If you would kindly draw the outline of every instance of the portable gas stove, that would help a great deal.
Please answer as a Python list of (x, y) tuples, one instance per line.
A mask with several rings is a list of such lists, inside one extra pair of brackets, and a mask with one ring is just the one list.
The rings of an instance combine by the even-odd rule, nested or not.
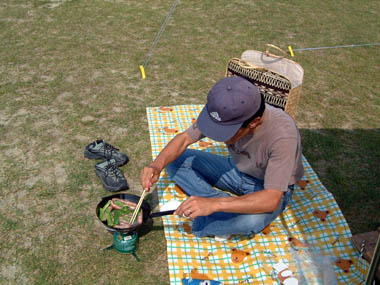
[(115, 232), (113, 233), (113, 238), (114, 242), (113, 244), (103, 249), (104, 250), (109, 250), (114, 249), (120, 253), (125, 254), (131, 254), (135, 257), (138, 262), (139, 260), (135, 252), (137, 247), (138, 239), (138, 234), (135, 232), (125, 234), (120, 232)]

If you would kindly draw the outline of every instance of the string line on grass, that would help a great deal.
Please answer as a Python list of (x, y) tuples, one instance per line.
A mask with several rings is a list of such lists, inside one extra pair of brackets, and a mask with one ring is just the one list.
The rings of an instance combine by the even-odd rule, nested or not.
[(305, 48), (300, 48), (294, 49), (290, 46), (288, 46), (288, 49), (292, 57), (293, 55), (294, 57), (294, 51), (303, 51), (316, 50), (329, 49), (342, 48), (355, 47), (374, 46), (380, 46), (380, 43), (367, 43), (365, 44), (356, 44), (346, 45), (328, 46), (321, 47)]
[(145, 69), (147, 66), (155, 48), (161, 37), (172, 14), (174, 13), (176, 7), (180, 1), (181, 0), (174, 0), (169, 12), (166, 17), (160, 29), (155, 38), (153, 43), (143, 64), (144, 65), (140, 65), (140, 69), (142, 74), (143, 80), (145, 77)]

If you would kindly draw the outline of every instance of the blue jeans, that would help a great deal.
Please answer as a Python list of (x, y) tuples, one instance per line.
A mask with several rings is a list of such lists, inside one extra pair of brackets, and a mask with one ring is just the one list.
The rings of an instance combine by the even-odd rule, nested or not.
[[(239, 171), (231, 158), (218, 155), (198, 150), (188, 149), (176, 160), (167, 166), (166, 169), (170, 177), (177, 184), (190, 196), (213, 197), (229, 197), (232, 193), (239, 196), (259, 191), (264, 189), (264, 181), (253, 177)], [(259, 232), (272, 222), (278, 215), (282, 213), (291, 200), (293, 192), (293, 185), (290, 185), (284, 194), (278, 207), (275, 211), (261, 214), (246, 214), (217, 212), (207, 216), (201, 216), (194, 219), (192, 230), (195, 235), (199, 237), (216, 235), (235, 234), (251, 235)]]

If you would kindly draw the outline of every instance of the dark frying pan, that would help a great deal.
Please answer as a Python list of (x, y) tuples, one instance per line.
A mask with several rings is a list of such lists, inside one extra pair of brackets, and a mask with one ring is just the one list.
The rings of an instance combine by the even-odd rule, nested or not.
[(117, 198), (129, 201), (138, 204), (140, 197), (136, 195), (130, 194), (122, 193), (120, 194), (116, 194), (109, 196), (103, 197), (101, 201), (98, 204), (96, 208), (96, 214), (99, 220), (103, 225), (109, 232), (118, 232), (126, 234), (137, 230), (146, 223), (150, 219), (155, 217), (159, 217), (173, 214), (175, 210), (152, 213), (151, 212), (151, 208), (149, 204), (144, 200), (141, 205), (140, 211), (142, 211), (143, 216), (142, 223), (136, 223), (132, 226), (128, 228), (122, 229), (112, 227), (107, 225), (106, 221), (101, 221), (99, 216), (100, 212), (100, 208), (104, 207), (108, 201), (114, 198)]

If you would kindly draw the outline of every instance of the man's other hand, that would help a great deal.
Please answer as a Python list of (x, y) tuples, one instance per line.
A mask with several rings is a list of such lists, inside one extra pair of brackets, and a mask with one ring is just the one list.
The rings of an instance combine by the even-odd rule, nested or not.
[(207, 216), (215, 212), (215, 207), (217, 202), (216, 199), (212, 198), (208, 198), (195, 196), (191, 196), (178, 207), (174, 214), (181, 216), (185, 216), (194, 219), (199, 216)]

